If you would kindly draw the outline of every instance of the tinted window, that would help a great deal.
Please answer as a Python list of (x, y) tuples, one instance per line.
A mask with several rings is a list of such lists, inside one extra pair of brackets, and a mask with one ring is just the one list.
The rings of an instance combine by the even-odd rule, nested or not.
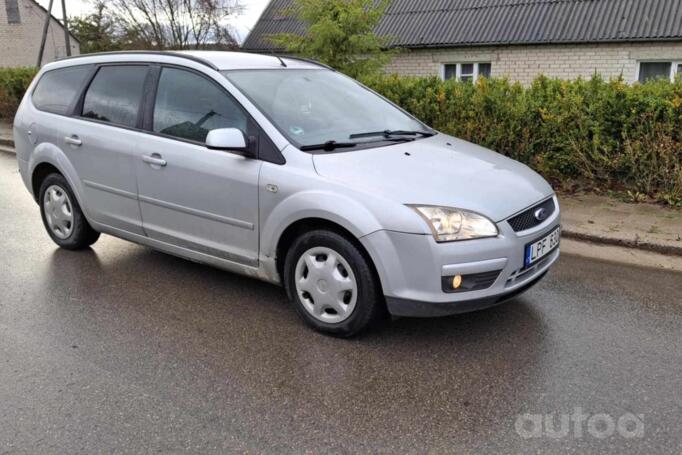
[(671, 71), (671, 62), (641, 62), (640, 67), (639, 82), (643, 83), (647, 81), (662, 78), (669, 79)]
[(38, 109), (49, 112), (60, 114), (66, 114), (69, 107), (76, 97), (77, 93), (83, 82), (89, 70), (89, 66), (75, 66), (46, 72), (40, 79), (32, 96), (33, 103)]
[(100, 69), (89, 87), (84, 100), (83, 111), (83, 117), (90, 118), (130, 127), (136, 126), (138, 110), (142, 98), (144, 87), (144, 82), (147, 72), (147, 66), (105, 66)]
[(159, 133), (200, 142), (204, 142), (209, 131), (221, 128), (238, 128), (242, 131), (246, 131), (246, 116), (236, 102), (214, 83), (203, 77), (189, 71), (170, 68), (163, 68), (159, 82), (154, 112), (153, 130)]

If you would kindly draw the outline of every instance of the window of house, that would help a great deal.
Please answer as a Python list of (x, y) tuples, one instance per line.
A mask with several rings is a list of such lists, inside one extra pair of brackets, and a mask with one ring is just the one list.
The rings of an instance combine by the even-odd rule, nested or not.
[(209, 131), (221, 128), (237, 128), (246, 132), (247, 117), (239, 105), (216, 84), (201, 76), (190, 71), (171, 68), (163, 68), (158, 86), (154, 111), (153, 130), (158, 133), (204, 143)]
[(474, 82), (480, 77), (491, 77), (491, 63), (476, 62), (474, 63), (447, 63), (443, 65), (443, 70), (442, 75), (443, 79), (455, 79), (464, 82)]
[(100, 68), (90, 85), (84, 99), (82, 114), (83, 117), (124, 126), (135, 127), (137, 123), (138, 113), (143, 94), (144, 83), (148, 70), (147, 66), (137, 65), (138, 66), (129, 65), (125, 66), (105, 66)]
[(478, 66), (478, 75), (483, 77), (490, 78), (491, 76), (491, 63), (479, 63)]
[(18, 3), (18, 0), (6, 0), (6, 8), (7, 20), (8, 24), (19, 24), (21, 21)]
[(678, 61), (650, 61), (648, 62), (639, 62), (637, 79), (640, 83), (663, 78), (663, 79), (674, 80), (677, 74), (682, 75), (682, 62)]
[(460, 73), (458, 79), (463, 82), (473, 82), (475, 78), (474, 69), (475, 64), (471, 63), (465, 64), (460, 64)]
[(75, 100), (77, 93), (90, 69), (90, 66), (76, 66), (48, 71), (41, 77), (32, 95), (32, 101), (36, 108), (43, 111), (59, 114), (67, 114), (68, 109)]

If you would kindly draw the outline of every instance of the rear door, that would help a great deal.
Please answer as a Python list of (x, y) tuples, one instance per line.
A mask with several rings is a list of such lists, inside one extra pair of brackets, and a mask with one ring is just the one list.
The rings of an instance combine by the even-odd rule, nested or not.
[[(25, 147), (17, 145), (18, 159), (23, 160), (29, 160), (29, 150), (35, 147), (39, 147), (44, 143), (52, 144), (68, 154), (70, 150), (66, 145), (64, 141), (65, 134), (63, 130), (65, 117), (71, 115), (72, 110), (83, 87), (92, 73), (94, 67), (90, 65), (77, 65), (46, 71), (40, 78), (31, 95), (31, 103), (27, 103), (22, 119), (26, 136), (17, 138), (21, 140), (26, 139)], [(38, 192), (40, 188), (33, 188), (34, 193)]]
[(64, 149), (83, 184), (83, 198), (89, 214), (95, 222), (137, 234), (143, 234), (139, 205), (137, 199), (137, 186), (134, 164), (135, 152), (140, 136), (144, 136), (141, 127), (142, 122), (141, 105), (149, 68), (147, 64), (110, 64), (99, 66), (75, 108), (75, 116), (64, 117), (62, 127)]
[(156, 68), (158, 87), (150, 102), (145, 126), (151, 133), (139, 139), (136, 150), (138, 154), (135, 160), (139, 197), (144, 229), (150, 238), (250, 266), (258, 265), (258, 181), (261, 161), (224, 151), (207, 149), (204, 144), (208, 131), (220, 128), (237, 128), (249, 134), (249, 117), (237, 102), (215, 81), (203, 74), (189, 69), (168, 66)]

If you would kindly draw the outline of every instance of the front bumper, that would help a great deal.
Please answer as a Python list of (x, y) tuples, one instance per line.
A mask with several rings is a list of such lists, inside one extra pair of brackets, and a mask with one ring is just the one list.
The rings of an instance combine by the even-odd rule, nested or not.
[[(559, 247), (528, 268), (524, 268), (524, 257), (525, 245), (549, 233), (560, 224), (560, 213), (558, 207), (553, 215), (539, 226), (522, 232), (515, 232), (505, 220), (497, 223), (500, 233), (499, 237), (457, 242), (437, 243), (431, 235), (410, 234), (391, 231), (377, 231), (360, 239), (375, 263), (390, 313), (397, 316), (431, 317), (473, 311), (495, 305), (524, 292), (538, 282), (560, 255)], [(462, 274), (489, 272), (502, 270), (491, 286), (485, 289), (454, 293), (443, 292), (441, 277)]]

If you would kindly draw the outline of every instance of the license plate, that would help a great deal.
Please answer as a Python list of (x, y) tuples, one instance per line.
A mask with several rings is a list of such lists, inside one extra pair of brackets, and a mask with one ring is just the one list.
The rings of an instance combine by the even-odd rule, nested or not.
[(538, 240), (526, 245), (525, 252), (524, 267), (528, 267), (553, 251), (560, 243), (560, 227), (558, 227), (547, 235)]

